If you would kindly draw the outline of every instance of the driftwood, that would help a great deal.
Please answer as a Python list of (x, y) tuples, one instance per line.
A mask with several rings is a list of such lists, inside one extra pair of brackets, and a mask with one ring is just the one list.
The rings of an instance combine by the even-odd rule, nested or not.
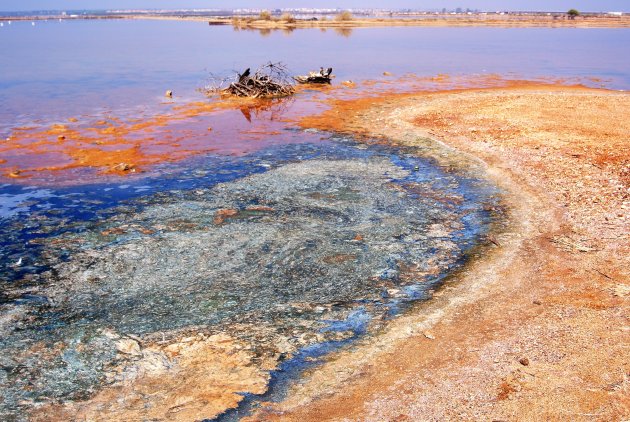
[(309, 72), (309, 74), (305, 76), (299, 76), (293, 77), (297, 82), (303, 84), (313, 83), (318, 84), (322, 84), (331, 83), (331, 79), (335, 77), (332, 74), (332, 68), (325, 69), (322, 67), (319, 72)]
[(259, 68), (252, 76), (250, 68), (246, 69), (243, 73), (237, 75), (227, 87), (223, 87), (221, 83), (217, 87), (205, 89), (207, 93), (218, 93), (222, 95), (227, 95), (256, 98), (274, 98), (288, 96), (294, 94), (294, 89), (285, 67), (280, 63), (271, 63), (271, 62)]

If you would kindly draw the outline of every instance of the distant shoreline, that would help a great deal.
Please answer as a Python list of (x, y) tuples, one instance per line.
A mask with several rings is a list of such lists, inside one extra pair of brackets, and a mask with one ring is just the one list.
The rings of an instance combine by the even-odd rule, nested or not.
[(421, 26), (428, 27), (553, 27), (600, 28), (630, 28), (630, 15), (615, 16), (606, 14), (587, 14), (570, 19), (564, 14), (489, 14), (457, 15), (441, 14), (423, 15), (406, 18), (393, 17), (389, 18), (371, 18), (361, 17), (350, 20), (318, 19), (297, 19), (289, 21), (277, 18), (269, 20), (262, 20), (251, 17), (222, 17), (192, 16), (137, 13), (139, 14), (96, 15), (88, 15), (72, 16), (64, 15), (0, 16), (0, 21), (88, 20), (120, 20), (178, 20), (206, 22), (210, 25), (230, 25), (236, 28), (247, 29), (285, 29), (314, 28), (343, 28)]

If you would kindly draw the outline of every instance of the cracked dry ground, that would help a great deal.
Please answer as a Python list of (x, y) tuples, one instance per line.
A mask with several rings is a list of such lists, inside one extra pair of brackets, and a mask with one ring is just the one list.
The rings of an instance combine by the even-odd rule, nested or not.
[(509, 193), (511, 228), (497, 236), (493, 252), (469, 264), (435, 296), (439, 297), (393, 323), (380, 337), (367, 340), (352, 350), (338, 353), (323, 367), (307, 375), (283, 403), (266, 405), (251, 420), (607, 420), (624, 420), (630, 417), (630, 337), (628, 320), (630, 253), (630, 152), (630, 94), (586, 88), (512, 82), (503, 87), (384, 96), (359, 100), (334, 102), (328, 112), (304, 122), (308, 126), (361, 132), (403, 144), (422, 145), (430, 137), (485, 163), (489, 177)]

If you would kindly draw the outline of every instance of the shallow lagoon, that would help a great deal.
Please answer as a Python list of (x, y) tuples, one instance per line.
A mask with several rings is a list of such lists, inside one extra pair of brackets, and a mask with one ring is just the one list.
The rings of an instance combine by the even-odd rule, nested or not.
[(411, 73), (421, 76), (494, 73), (515, 78), (599, 78), (605, 80), (608, 87), (624, 89), (630, 86), (630, 75), (625, 71), (630, 65), (626, 47), (630, 44), (630, 31), (625, 29), (493, 28), (360, 28), (342, 32), (331, 30), (307, 29), (285, 32), (236, 31), (229, 26), (209, 26), (201, 22), (145, 21), (47, 21), (32, 26), (29, 22), (15, 22), (0, 28), (0, 49), (3, 53), (0, 87), (3, 93), (3, 106), (0, 110), (0, 134), (6, 134), (9, 127), (22, 125), (38, 119), (64, 119), (71, 116), (108, 110), (120, 114), (123, 108), (136, 113), (139, 107), (156, 106), (167, 89), (171, 89), (183, 101), (199, 97), (194, 90), (204, 84), (210, 72), (218, 74), (257, 66), (268, 61), (283, 61), (297, 74), (325, 66), (334, 66), (338, 80), (379, 78), (385, 70), (397, 75)]

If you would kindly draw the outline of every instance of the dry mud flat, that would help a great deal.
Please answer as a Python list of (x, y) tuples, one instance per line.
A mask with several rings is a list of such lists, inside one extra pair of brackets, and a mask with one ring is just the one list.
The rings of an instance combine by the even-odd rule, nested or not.
[(630, 97), (627, 93), (574, 87), (514, 83), (502, 88), (474, 89), (410, 95), (391, 95), (361, 100), (336, 102), (330, 111), (304, 124), (353, 131), (395, 140), (405, 145), (421, 145), (427, 135), (486, 163), (488, 176), (509, 193), (512, 227), (496, 238), (495, 251), (476, 261), (454, 277), (431, 302), (419, 305), (416, 311), (394, 322), (380, 337), (368, 340), (353, 350), (337, 353), (329, 362), (292, 388), (286, 401), (269, 405), (249, 420), (398, 420), (626, 420), (630, 415), (629, 311), (630, 229)]

